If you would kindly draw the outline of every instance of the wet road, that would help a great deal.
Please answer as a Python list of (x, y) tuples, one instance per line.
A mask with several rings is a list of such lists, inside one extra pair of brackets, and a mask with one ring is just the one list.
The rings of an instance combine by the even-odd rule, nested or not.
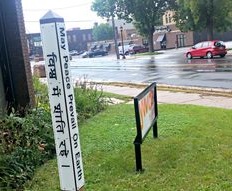
[(232, 55), (228, 55), (224, 58), (202, 59), (198, 59), (186, 60), (184, 53), (187, 48), (182, 48), (182, 49), (163, 51), (162, 54), (151, 56), (129, 56), (124, 60), (116, 60), (114, 55), (112, 56), (89, 58), (82, 58), (74, 57), (71, 62), (72, 76), (76, 79), (83, 78), (84, 75), (89, 80), (95, 81), (114, 82), (148, 83), (155, 82), (162, 84), (205, 87), (218, 88), (223, 88), (232, 89)]

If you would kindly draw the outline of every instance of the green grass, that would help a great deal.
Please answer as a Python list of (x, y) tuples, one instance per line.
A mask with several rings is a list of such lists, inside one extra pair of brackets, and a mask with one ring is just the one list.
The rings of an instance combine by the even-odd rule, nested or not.
[[(159, 135), (159, 139), (153, 139), (151, 131), (142, 145), (142, 160), (145, 171), (141, 174), (135, 172), (134, 148), (133, 142), (136, 132), (133, 105), (124, 104), (111, 106), (105, 111), (87, 121), (80, 129), (80, 135), (84, 164), (85, 182), (85, 189), (88, 191), (190, 191), (232, 191), (232, 110), (228, 110), (186, 105), (159, 105), (159, 117), (158, 121)], [(56, 160), (52, 160), (37, 171), (34, 178), (27, 186), (26, 190), (35, 191), (39, 191), (50, 190), (54, 191), (59, 190), (59, 185)]]
[(117, 94), (112, 93), (108, 92), (104, 92), (103, 95), (104, 97), (111, 98), (115, 98), (120, 100), (124, 100), (122, 101), (127, 102), (133, 100), (133, 97), (129, 96), (128, 96)]

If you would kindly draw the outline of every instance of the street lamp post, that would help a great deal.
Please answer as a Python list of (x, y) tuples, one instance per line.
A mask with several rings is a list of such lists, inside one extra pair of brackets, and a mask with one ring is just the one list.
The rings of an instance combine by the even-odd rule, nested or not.
[(123, 56), (122, 54), (122, 59), (123, 59), (127, 58), (125, 57), (124, 48), (123, 35), (123, 27), (122, 26), (120, 27), (121, 37), (122, 50)]
[(113, 14), (112, 17), (112, 24), (114, 36), (115, 51), (116, 53), (117, 59), (120, 59), (119, 50), (118, 49), (118, 45), (117, 41), (118, 31), (116, 31), (115, 22)]

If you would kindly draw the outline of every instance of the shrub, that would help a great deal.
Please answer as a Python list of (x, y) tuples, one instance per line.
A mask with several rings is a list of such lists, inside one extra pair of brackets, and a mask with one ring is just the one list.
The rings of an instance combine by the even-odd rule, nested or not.
[[(33, 177), (35, 168), (54, 157), (55, 151), (55, 146), (50, 111), (48, 93), (47, 85), (40, 82), (38, 78), (34, 78), (34, 84), (36, 104), (36, 108), (26, 114), (23, 118), (15, 113), (13, 113), (0, 121), (0, 190), (22, 190), (25, 182)], [(74, 89), (75, 99), (79, 121), (82, 121), (96, 114), (105, 108), (107, 104), (103, 96), (103, 92), (98, 90), (98, 86), (92, 84), (87, 87), (86, 82)]]
[[(108, 104), (108, 102), (106, 98), (103, 94), (103, 90), (102, 90), (101, 86), (95, 83), (88, 83), (88, 82), (85, 76), (83, 81), (76, 84), (77, 85), (74, 89), (74, 92), (76, 107), (79, 122), (83, 122), (86, 119), (90, 118), (90, 117), (95, 115), (99, 112), (105, 109)], [(50, 111), (48, 94), (48, 90), (47, 85), (40, 82), (38, 78), (34, 78), (34, 85), (36, 101), (36, 107), (41, 107), (48, 111)]]
[(41, 107), (47, 110), (48, 111), (50, 111), (49, 102), (48, 92), (48, 88), (46, 84), (44, 83), (40, 83), (42, 82), (38, 79), (40, 78), (33, 77), (33, 81), (35, 97), (36, 107), (37, 108)]
[(53, 158), (55, 153), (55, 148), (53, 134), (50, 111), (48, 101), (48, 97), (47, 88), (46, 84), (41, 83), (38, 78), (33, 78), (34, 90), (35, 92), (36, 108), (30, 111), (23, 118), (16, 114), (18, 113), (13, 113), (1, 120), (0, 121), (0, 178), (0, 190), (8, 190), (12, 189), (21, 190), (23, 187), (23, 185), (27, 180), (32, 178), (34, 171), (36, 167), (42, 164), (49, 159)]
[(47, 160), (53, 157), (55, 152), (54, 148), (53, 131), (52, 133), (50, 114), (42, 109), (37, 109), (28, 114), (23, 118), (17, 117), (17, 114), (12, 114), (4, 119), (0, 121), (0, 137), (1, 143), (0, 152), (1, 156), (0, 163), (0, 190), (7, 189), (11, 188), (19, 190), (22, 188), (22, 184), (27, 180), (32, 178), (34, 170), (38, 166), (42, 164)]
[(108, 104), (106, 97), (103, 95), (103, 91), (100, 85), (98, 85), (95, 83), (88, 83), (85, 79), (84, 82), (83, 82), (76, 84), (77, 86), (74, 90), (75, 99), (76, 105), (76, 109), (78, 114), (78, 118), (80, 122), (83, 122), (84, 120), (89, 118), (95, 115), (101, 111), (105, 109)]

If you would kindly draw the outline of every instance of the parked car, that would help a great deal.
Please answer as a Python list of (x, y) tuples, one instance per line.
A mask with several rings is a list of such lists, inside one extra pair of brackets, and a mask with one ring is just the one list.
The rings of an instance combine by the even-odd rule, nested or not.
[(123, 55), (123, 48), (124, 50), (124, 55), (128, 55), (129, 53), (129, 49), (131, 45), (129, 44), (130, 45), (125, 45), (122, 47), (123, 46), (118, 46), (120, 56), (121, 55)]
[(86, 51), (82, 53), (81, 56), (83, 58), (88, 58), (88, 51)]
[(72, 50), (68, 53), (72, 56), (74, 56), (78, 55), (78, 51), (74, 50)]
[(148, 50), (150, 49), (142, 45), (131, 45), (129, 48), (129, 53), (131, 54), (142, 53), (150, 51)]
[(88, 56), (91, 58), (97, 56), (104, 56), (108, 54), (109, 53), (105, 50), (101, 49), (94, 49), (96, 50), (90, 51), (88, 52)]
[(197, 45), (192, 46), (192, 48), (186, 52), (186, 56), (188, 59), (192, 59), (194, 57), (198, 57), (203, 58), (205, 57), (210, 58), (214, 58), (212, 57), (217, 56), (224, 57), (227, 53), (226, 47), (223, 41), (215, 40), (211, 41), (206, 41), (195, 44)]
[(87, 57), (91, 58), (97, 56), (104, 56), (108, 54), (109, 53), (105, 50), (101, 49), (94, 49), (96, 50), (92, 50), (84, 52), (81, 56), (83, 58), (87, 58)]

